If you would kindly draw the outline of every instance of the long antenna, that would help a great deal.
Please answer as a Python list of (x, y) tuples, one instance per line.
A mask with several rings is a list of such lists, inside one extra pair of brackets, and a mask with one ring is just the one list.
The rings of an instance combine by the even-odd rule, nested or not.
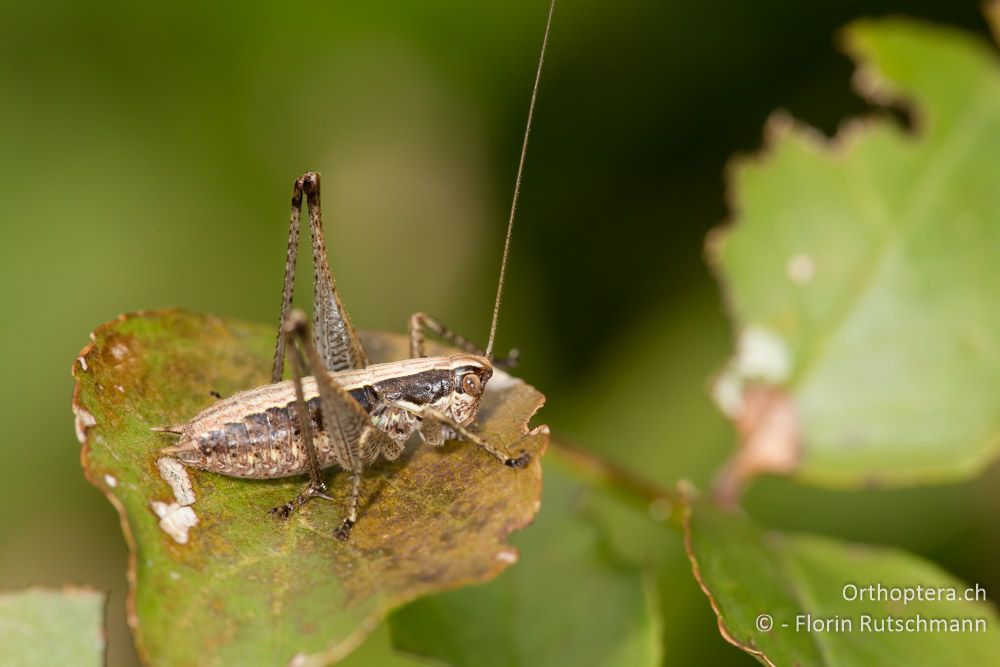
[(549, 9), (534, 83), (532, 91), (520, 158), (517, 173), (503, 251), (501, 266), (488, 343), (486, 349), (486, 356), (491, 358), (496, 332), (499, 311), (501, 303), (513, 226), (520, 190), (526, 154), (544, 59), (548, 42), (550, 27), (555, 5), (555, 0), (551, 0)]

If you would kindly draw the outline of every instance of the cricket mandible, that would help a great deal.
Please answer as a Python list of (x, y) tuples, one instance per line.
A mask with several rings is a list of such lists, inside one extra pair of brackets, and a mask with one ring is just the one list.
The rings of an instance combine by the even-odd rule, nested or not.
[[(153, 429), (180, 437), (177, 442), (159, 451), (186, 465), (229, 476), (260, 479), (307, 475), (309, 480), (303, 491), (290, 501), (269, 511), (285, 519), (313, 497), (329, 498), (322, 470), (336, 465), (350, 473), (351, 488), (345, 515), (334, 536), (345, 541), (357, 520), (363, 470), (379, 458), (397, 459), (414, 432), (428, 445), (439, 446), (448, 440), (463, 440), (479, 446), (504, 465), (517, 469), (526, 466), (531, 456), (523, 451), (508, 453), (504, 447), (490, 442), (471, 428), (493, 368), (511, 365), (517, 360), (514, 354), (498, 360), (492, 354), (525, 158), (554, 7), (551, 0), (532, 91), (506, 233), (488, 343), (483, 350), (424, 313), (415, 313), (409, 320), (410, 358), (401, 361), (371, 365), (344, 307), (330, 271), (323, 233), (319, 173), (307, 172), (294, 183), (284, 281), (271, 384), (237, 393), (203, 410), (186, 423)], [(312, 333), (304, 314), (292, 307), (301, 214), (304, 201), (307, 209), (314, 271), (314, 325)], [(446, 356), (425, 356), (425, 331), (431, 331), (463, 352)], [(290, 359), (291, 380), (282, 381), (286, 355)]]

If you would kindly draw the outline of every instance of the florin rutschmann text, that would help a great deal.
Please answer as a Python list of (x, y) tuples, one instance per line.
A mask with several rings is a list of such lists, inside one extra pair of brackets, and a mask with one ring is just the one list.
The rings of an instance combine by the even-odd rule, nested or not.
[[(863, 584), (847, 583), (840, 589), (843, 602), (862, 604), (865, 611), (855, 614), (816, 614), (808, 612), (796, 614), (792, 621), (777, 620), (767, 613), (759, 614), (756, 620), (757, 631), (769, 632), (776, 627), (791, 629), (797, 632), (820, 633), (982, 633), (987, 631), (987, 617), (976, 615), (972, 609), (987, 601), (986, 590), (978, 584), (968, 587), (928, 586), (923, 585), (901, 586), (886, 586), (880, 583)], [(962, 605), (959, 615), (949, 614), (939, 603), (956, 603)], [(913, 603), (923, 603), (919, 612), (905, 613), (900, 608)]]

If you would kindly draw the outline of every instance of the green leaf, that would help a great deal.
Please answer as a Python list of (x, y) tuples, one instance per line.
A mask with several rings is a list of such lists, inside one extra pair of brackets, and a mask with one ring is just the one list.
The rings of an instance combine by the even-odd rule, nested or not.
[(594, 490), (578, 483), (555, 458), (547, 460), (543, 508), (535, 522), (511, 541), (521, 549), (521, 562), (490, 583), (421, 599), (392, 614), (390, 624), (394, 644), (408, 651), (434, 656), (453, 664), (486, 667), (570, 665), (643, 667), (661, 664), (660, 625), (651, 575), (615, 559), (601, 537), (601, 531), (577, 509)]
[(845, 44), (857, 63), (860, 92), (876, 103), (905, 105), (916, 124), (910, 133), (886, 117), (853, 122), (831, 141), (779, 114), (769, 124), (764, 156), (736, 163), (730, 182), (735, 223), (713, 235), (708, 248), (724, 286), (738, 332), (737, 353), (716, 386), (716, 398), (741, 431), (744, 448), (728, 472), (727, 482), (734, 487), (760, 471), (793, 473), (806, 480), (830, 485), (913, 484), (968, 477), (996, 456), (1000, 443), (1000, 305), (995, 292), (1000, 282), (1000, 198), (996, 197), (1000, 160), (1000, 69), (995, 51), (973, 36), (904, 19), (857, 22), (845, 34)]
[[(919, 666), (994, 664), (1000, 652), (997, 612), (987, 601), (901, 601), (902, 588), (949, 589), (963, 596), (970, 587), (926, 560), (896, 549), (842, 543), (828, 538), (763, 531), (739, 511), (722, 511), (704, 499), (689, 500), (685, 522), (687, 550), (695, 575), (717, 615), (722, 637), (768, 665), (838, 666), (900, 665)], [(933, 630), (938, 619), (969, 624), (955, 631)], [(767, 613), (774, 623), (769, 632), (757, 628), (759, 615)], [(889, 617), (906, 626), (878, 631)], [(815, 622), (832, 622), (825, 631), (807, 631)], [(864, 594), (867, 586), (881, 586), (886, 593)], [(921, 627), (919, 617), (929, 624)]]
[(105, 594), (94, 590), (68, 587), (61, 590), (34, 588), (21, 591), (0, 593), (0, 664), (24, 667), (49, 667), (53, 665), (73, 665), (98, 667), (104, 664), (105, 645), (104, 628)]
[(392, 644), (388, 624), (384, 622), (368, 636), (363, 644), (348, 656), (338, 663), (338, 667), (449, 667), (444, 663), (427, 657), (410, 655), (395, 649)]
[[(646, 571), (654, 572), (658, 611), (664, 622), (661, 629), (662, 665), (727, 665), (733, 662), (733, 650), (718, 639), (715, 618), (710, 608), (704, 604), (704, 595), (691, 575), (691, 567), (684, 549), (682, 519), (683, 502), (667, 502), (669, 491), (662, 489), (660, 499), (651, 503), (645, 502), (648, 498), (618, 486), (619, 480), (608, 480), (607, 489), (612, 492), (587, 494), (580, 510), (600, 528), (604, 543), (616, 559), (642, 566)], [(562, 444), (557, 437), (551, 444), (555, 446), (546, 457), (547, 475), (553, 458), (563, 460)]]
[[(333, 538), (349, 493), (342, 474), (329, 475), (334, 502), (313, 501), (284, 523), (266, 513), (300, 492), (305, 479), (243, 480), (180, 467), (181, 474), (158, 466), (158, 451), (172, 442), (168, 435), (150, 432), (151, 427), (183, 422), (214, 401), (210, 391), (225, 395), (268, 381), (274, 328), (167, 310), (123, 317), (99, 328), (73, 368), (77, 379), (74, 403), (85, 471), (118, 510), (131, 551), (129, 619), (141, 657), (155, 665), (286, 664), (296, 655), (298, 665), (327, 664), (352, 651), (390, 609), (423, 594), (490, 579), (509, 565), (507, 535), (530, 521), (537, 510), (541, 488), (540, 456), (548, 436), (543, 426), (526, 435), (527, 421), (544, 401), (539, 392), (499, 371), (489, 385), (479, 417), (480, 429), (497, 443), (514, 443), (536, 455), (523, 471), (504, 467), (474, 446), (450, 442), (441, 449), (413, 448), (395, 463), (378, 463), (364, 475), (361, 519), (346, 544)], [(403, 336), (371, 334), (361, 336), (373, 362), (405, 358), (407, 346)], [(195, 503), (188, 505), (184, 486), (190, 483)]]

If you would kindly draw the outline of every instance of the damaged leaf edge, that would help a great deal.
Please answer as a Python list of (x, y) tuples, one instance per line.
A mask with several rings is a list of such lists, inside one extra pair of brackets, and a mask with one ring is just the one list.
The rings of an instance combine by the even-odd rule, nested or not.
[[(933, 120), (916, 102), (913, 95), (899, 88), (884, 76), (871, 61), (858, 32), (862, 27), (897, 19), (859, 19), (840, 30), (836, 37), (837, 47), (850, 58), (855, 66), (849, 84), (860, 98), (869, 102), (874, 108), (861, 115), (844, 118), (834, 135), (828, 136), (782, 109), (773, 112), (765, 121), (761, 147), (749, 153), (739, 153), (728, 160), (724, 168), (725, 197), (728, 214), (722, 222), (707, 233), (702, 256), (718, 286), (722, 308), (730, 323), (731, 353), (726, 363), (708, 379), (707, 389), (712, 401), (734, 427), (737, 418), (717, 398), (719, 387), (732, 374), (740, 339), (753, 322), (744, 321), (723, 267), (723, 250), (729, 236), (741, 224), (743, 212), (740, 191), (741, 173), (748, 168), (759, 168), (770, 164), (781, 141), (795, 140), (822, 159), (829, 161), (845, 161), (861, 141), (871, 133), (880, 130), (894, 133), (907, 143), (920, 141)], [(775, 474), (797, 478), (806, 483), (833, 488), (901, 487), (920, 482), (948, 482), (960, 480), (984, 468), (997, 458), (996, 448), (989, 448), (945, 473), (937, 470), (914, 470), (905, 475), (888, 477), (879, 475), (864, 479), (834, 471), (811, 471), (803, 475), (800, 470), (806, 443), (799, 439), (794, 466), (774, 470), (763, 469), (746, 476), (733, 475), (733, 470), (745, 467), (742, 463), (745, 442), (741, 434), (737, 446), (719, 472), (716, 488), (721, 502), (735, 504), (752, 480), (764, 474)], [(990, 0), (982, 8), (996, 43), (1000, 43), (1000, 0)], [(892, 119), (877, 115), (877, 109), (894, 107), (903, 111), (912, 122), (908, 129)], [(772, 383), (774, 389), (786, 392), (802, 378), (799, 370), (785, 381)], [(933, 25), (923, 21), (908, 19), (912, 24)], [(987, 51), (996, 44), (979, 43)]]
[(99, 326), (90, 333), (91, 342), (85, 345), (72, 364), (71, 373), (75, 381), (71, 404), (75, 420), (75, 429), (77, 438), (81, 445), (80, 462), (86, 480), (102, 492), (118, 514), (119, 522), (128, 550), (126, 573), (128, 592), (126, 599), (126, 620), (131, 632), (135, 648), (142, 662), (148, 664), (149, 656), (142, 642), (137, 615), (135, 595), (137, 579), (137, 545), (129, 523), (127, 510), (104, 479), (94, 475), (89, 465), (90, 443), (89, 433), (97, 424), (93, 414), (81, 403), (82, 374), (90, 372), (91, 366), (87, 361), (88, 356), (94, 351), (98, 333), (131, 319), (146, 316), (150, 311), (141, 310), (131, 314), (121, 314), (116, 318)]

